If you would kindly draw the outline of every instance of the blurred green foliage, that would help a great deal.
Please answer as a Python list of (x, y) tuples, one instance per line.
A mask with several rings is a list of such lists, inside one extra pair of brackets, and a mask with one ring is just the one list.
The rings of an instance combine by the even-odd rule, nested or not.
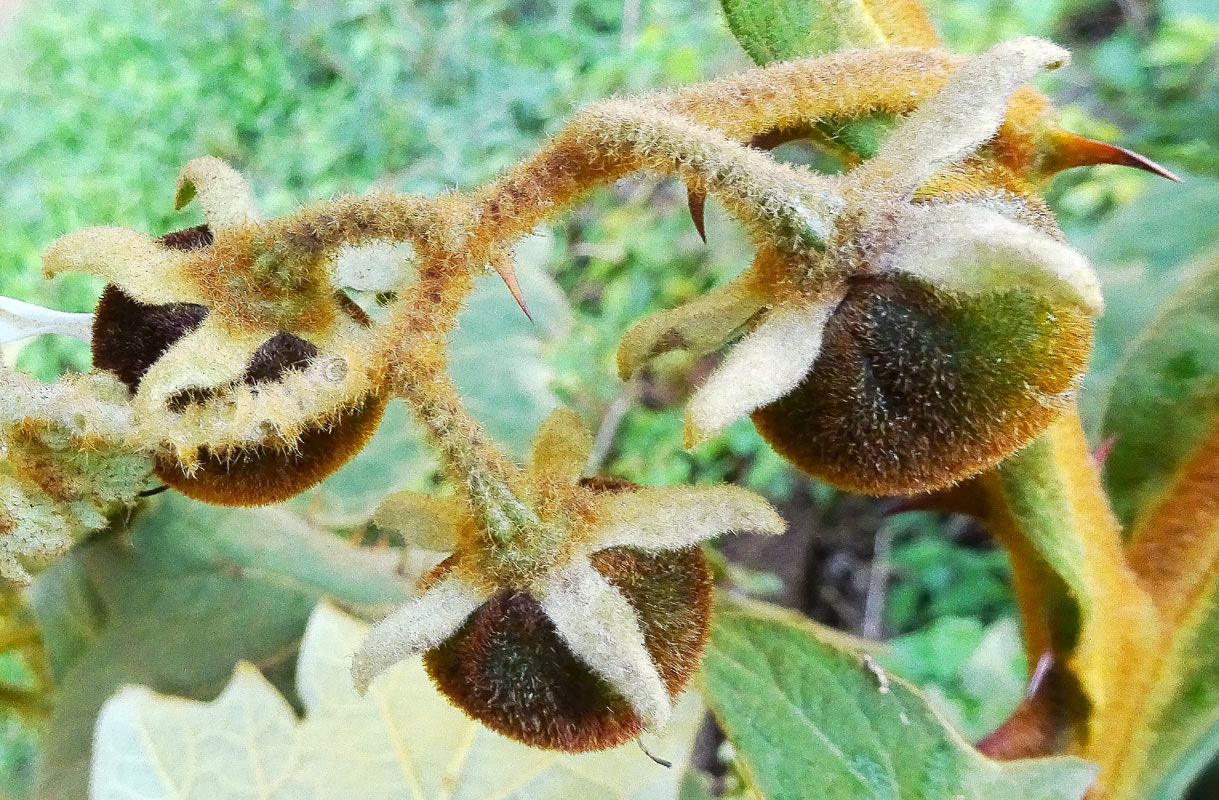
[[(39, 276), (39, 255), (55, 237), (78, 226), (116, 224), (159, 233), (199, 222), (197, 212), (172, 213), (172, 185), (181, 163), (206, 152), (226, 158), (249, 177), (267, 213), (281, 213), (308, 199), (381, 187), (432, 193), (485, 180), (530, 151), (582, 104), (609, 95), (689, 82), (744, 68), (750, 63), (728, 34), (716, 4), (660, 0), (176, 0), (29, 0), (0, 36), (0, 293), (68, 310), (89, 310), (100, 286), (78, 275), (44, 283)], [(1057, 180), (1049, 195), (1072, 239), (1098, 262), (1109, 301), (1084, 399), (1093, 422), (1120, 356), (1163, 298), (1182, 282), (1190, 262), (1219, 241), (1219, 5), (1212, 0), (931, 0), (932, 11), (951, 47), (970, 52), (1018, 33), (1049, 36), (1074, 49), (1076, 63), (1050, 83), (1071, 129), (1139, 148), (1187, 176), (1184, 188), (1116, 167), (1078, 170)], [(620, 384), (613, 362), (617, 341), (633, 322), (654, 309), (674, 306), (729, 278), (749, 262), (741, 233), (711, 204), (705, 245), (686, 216), (684, 187), (644, 178), (598, 193), (561, 225), (537, 257), (567, 296), (572, 322), (546, 356), (554, 390), (602, 431), (605, 471), (648, 484), (735, 480), (783, 502), (806, 480), (790, 471), (745, 423), (689, 454), (681, 448), (680, 404), (707, 364), (672, 356), (632, 385)], [(894, 668), (940, 690), (967, 732), (982, 734), (1018, 696), (986, 699), (985, 681), (1019, 680), (1021, 665), (1002, 644), (1012, 610), (1004, 558), (989, 549), (961, 545), (937, 516), (921, 516), (895, 539), (884, 627), (892, 634), (918, 632), (895, 645)], [(89, 365), (81, 344), (48, 338), (25, 347), (19, 365), (44, 378)], [(32, 743), (0, 720), (0, 790), (19, 798), (27, 789)], [(498, 313), (518, 314), (506, 297)]]
[(968, 616), (978, 620), (980, 624), (989, 624), (1011, 614), (1010, 564), (1004, 552), (985, 546), (963, 544), (959, 538), (951, 535), (958, 532), (959, 526), (950, 524), (936, 536), (926, 535), (934, 523), (924, 522), (909, 527), (906, 533), (895, 542), (889, 561), (894, 583), (885, 602), (886, 628), (894, 632), (918, 630), (942, 618)]
[(885, 661), (896, 673), (922, 686), (932, 703), (968, 741), (978, 741), (1005, 721), (1025, 692), (1025, 662), (1017, 623), (1010, 616), (986, 626), (974, 616), (942, 616), (918, 632), (896, 638)]

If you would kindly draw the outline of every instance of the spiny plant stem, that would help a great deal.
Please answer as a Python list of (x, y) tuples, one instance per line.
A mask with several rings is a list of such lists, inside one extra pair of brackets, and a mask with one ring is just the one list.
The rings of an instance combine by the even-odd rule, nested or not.
[(490, 244), (519, 236), (573, 204), (587, 191), (641, 170), (681, 178), (692, 186), (715, 193), (750, 230), (758, 244), (782, 245), (801, 250), (822, 247), (840, 203), (832, 194), (833, 182), (779, 163), (762, 152), (746, 146), (688, 118), (660, 110), (638, 100), (616, 100), (599, 103), (581, 112), (536, 155), (478, 193), (475, 199), (473, 241)]
[(962, 59), (940, 51), (896, 48), (781, 64), (740, 78), (717, 81), (646, 99), (611, 100), (584, 110), (532, 157), (474, 194), (450, 193), (430, 201), (412, 196), (388, 195), (345, 199), (305, 210), (288, 237), (324, 249), (341, 242), (354, 244), (375, 239), (410, 240), (422, 255), (419, 280), (395, 306), (384, 362), (393, 365), (392, 389), (407, 401), (441, 452), (451, 478), (466, 489), (484, 517), (489, 533), (504, 544), (538, 519), (513, 489), (520, 471), (466, 411), (447, 372), (446, 341), (476, 270), (507, 262), (509, 246), (540, 223), (565, 211), (590, 190), (641, 170), (684, 178), (691, 187), (717, 194), (760, 245), (811, 254), (822, 248), (842, 202), (832, 193), (834, 183), (782, 164), (741, 143), (760, 132), (797, 127), (833, 117), (854, 117), (877, 111), (903, 113), (940, 87)]
[[(502, 453), (480, 423), (469, 415), (447, 370), (446, 341), (454, 326), (457, 311), (472, 287), (473, 263), (469, 249), (456, 252), (437, 249), (424, 254), (417, 283), (401, 298), (390, 325), (396, 369), (392, 377), (394, 391), (408, 403), (441, 454), (451, 479), (464, 489), (484, 523), (484, 528), (498, 545), (509, 546), (528, 528), (540, 524), (537, 516), (518, 495), (520, 469)], [(465, 242), (466, 235), (451, 229), (442, 239), (451, 242)]]
[[(1014, 587), (1021, 609), (1030, 664), (1049, 651), (1062, 663), (1069, 663), (1079, 679), (1088, 713), (1086, 729), (1077, 733), (1085, 742), (1107, 734), (1138, 717), (1129, 712), (1147, 692), (1148, 665), (1156, 659), (1162, 621), (1149, 595), (1141, 588), (1124, 552), (1119, 525), (1110, 508), (1096, 464), (1089, 452), (1077, 409), (1072, 406), (1039, 439), (982, 479), (990, 498), (992, 530), (1013, 558)], [(1091, 753), (1105, 774), (1117, 763), (1111, 753)], [(1108, 665), (1113, 658), (1124, 659), (1125, 668), (1117, 681), (1130, 685), (1113, 685), (1114, 673)], [(1047, 604), (1047, 594), (1061, 602)]]

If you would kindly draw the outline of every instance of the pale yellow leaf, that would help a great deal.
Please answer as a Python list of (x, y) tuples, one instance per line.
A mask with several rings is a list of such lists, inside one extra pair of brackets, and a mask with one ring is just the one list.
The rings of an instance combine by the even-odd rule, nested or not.
[(240, 666), (228, 688), (211, 704), (160, 696), (140, 687), (123, 689), (105, 705), (97, 723), (90, 797), (94, 800), (298, 800), (341, 798), (374, 800), (674, 800), (703, 714), (701, 699), (691, 693), (680, 699), (665, 736), (644, 738), (649, 751), (674, 763), (670, 769), (657, 765), (635, 744), (599, 753), (569, 755), (529, 748), (486, 730), (449, 704), (433, 687), (417, 657), (388, 670), (361, 699), (351, 685), (350, 660), (369, 627), (324, 604), (313, 613), (302, 644), (297, 681), (306, 716), (298, 722), (281, 696), (249, 665)]

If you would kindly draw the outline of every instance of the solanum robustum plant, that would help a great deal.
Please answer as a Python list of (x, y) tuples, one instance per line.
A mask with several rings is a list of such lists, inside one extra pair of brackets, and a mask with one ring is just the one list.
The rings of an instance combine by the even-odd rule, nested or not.
[[(161, 486), (214, 506), (255, 507), (287, 502), (334, 473), (366, 447), (395, 399), (408, 406), (442, 467), (436, 492), (399, 491), (382, 498), (373, 520), (408, 550), (442, 554), (348, 653), (353, 704), (383, 702), (388, 683), (419, 656), (436, 689), (478, 724), (532, 749), (586, 754), (662, 734), (693, 680), (734, 748), (740, 778), (758, 797), (787, 797), (819, 773), (828, 797), (890, 796), (1159, 797), (1209, 751), (1212, 688), (1199, 647), (1214, 613), (1216, 493), (1204, 424), (1150, 487), (1115, 517), (1075, 409), (1104, 300), (1096, 271), (1066, 238), (1042, 192), (1064, 169), (1110, 162), (1174, 176), (1135, 153), (1065, 131), (1050, 101), (1028, 83), (1069, 62), (1069, 52), (1041, 38), (1015, 38), (968, 57), (943, 49), (919, 4), (786, 2), (810, 29), (796, 33), (764, 3), (724, 2), (728, 22), (759, 67), (734, 76), (651, 94), (603, 99), (579, 111), (532, 154), (483, 186), (431, 195), (376, 192), (313, 202), (282, 216), (264, 218), (244, 177), (222, 159), (204, 154), (183, 166), (172, 196), (177, 210), (197, 201), (206, 223), (164, 233), (95, 226), (66, 233), (45, 250), (44, 274), (89, 273), (105, 283), (92, 316), (67, 315), (5, 300), (4, 338), (64, 332), (88, 340), (95, 369), (48, 385), (9, 369), (3, 372), (0, 571), (15, 587), (33, 580), (34, 567), (139, 516)], [(803, 474), (845, 491), (903, 498), (978, 515), (1009, 551), (1030, 666), (1030, 695), (1009, 722), (971, 749), (864, 645), (717, 589), (701, 542), (735, 532), (782, 534), (785, 522), (766, 500), (736, 485), (644, 486), (599, 471), (592, 434), (573, 410), (556, 409), (537, 430), (527, 460), (516, 459), (468, 410), (450, 372), (450, 338), (478, 277), (496, 273), (505, 311), (529, 306), (512, 261), (515, 245), (543, 222), (559, 220), (591, 192), (640, 171), (684, 181), (699, 230), (707, 197), (714, 197), (747, 235), (754, 259), (738, 276), (685, 304), (639, 319), (622, 337), (616, 360), (625, 380), (671, 351), (723, 356), (685, 404), (685, 444), (694, 448), (747, 415), (770, 446)], [(843, 165), (830, 175), (774, 157), (774, 146), (810, 139)], [(1184, 706), (1197, 725), (1184, 732), (1163, 724)], [(97, 778), (94, 796), (134, 789)]]

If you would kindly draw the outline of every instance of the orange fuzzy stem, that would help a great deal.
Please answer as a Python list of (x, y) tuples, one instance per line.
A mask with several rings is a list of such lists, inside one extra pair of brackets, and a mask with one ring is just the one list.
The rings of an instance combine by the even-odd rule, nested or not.
[(1031, 664), (1047, 651), (1075, 677), (1088, 716), (1075, 749), (1102, 766), (1102, 781), (1120, 768), (1122, 759), (1117, 743), (1125, 741), (1152, 680), (1162, 629), (1162, 619), (1125, 556), (1117, 522), (1110, 509), (1076, 412), (1072, 410), (1055, 423), (1042, 438), (984, 479), (990, 495), (988, 518), (996, 535), (1012, 554), (1015, 587), (1025, 626), (1026, 644)]
[(952, 73), (966, 60), (963, 56), (936, 49), (897, 47), (893, 48), (839, 52), (815, 58), (779, 63), (757, 70), (664, 93), (647, 99), (649, 106), (680, 115), (721, 132), (732, 139), (745, 141), (762, 132), (802, 129), (824, 119), (850, 119), (878, 112), (906, 114), (943, 87)]
[(1203, 444), (1183, 468), (1158, 508), (1141, 521), (1131, 536), (1129, 558), (1140, 579), (1170, 622), (1175, 624), (1197, 602), (1198, 596), (1219, 565), (1219, 432), (1214, 432)]
[(776, 162), (772, 158), (689, 119), (649, 107), (644, 102), (616, 100), (598, 103), (583, 111), (540, 152), (479, 193), (474, 216), (477, 221), (471, 238), (474, 248), (524, 234), (539, 223), (570, 206), (590, 189), (639, 171), (675, 175), (717, 194), (734, 214), (754, 232), (759, 243), (791, 237), (792, 213), (815, 213), (819, 188), (812, 176)]

